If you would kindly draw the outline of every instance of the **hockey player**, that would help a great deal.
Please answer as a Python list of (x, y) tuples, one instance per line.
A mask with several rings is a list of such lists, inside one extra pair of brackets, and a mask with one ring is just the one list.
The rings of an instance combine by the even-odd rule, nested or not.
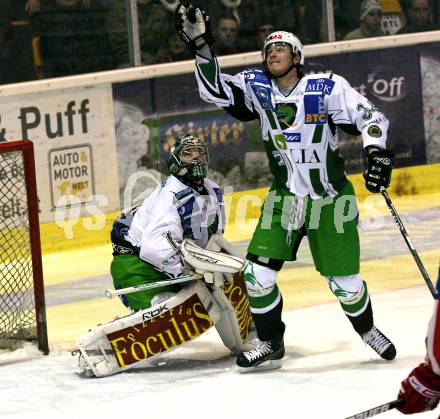
[[(124, 215), (115, 222), (111, 235), (113, 247), (113, 260), (111, 264), (111, 272), (115, 289), (125, 288), (181, 275), (185, 270), (180, 257), (179, 246), (186, 237), (192, 239), (204, 249), (213, 234), (223, 234), (224, 216), (221, 188), (207, 177), (208, 151), (203, 141), (191, 135), (187, 135), (177, 141), (171, 151), (167, 162), (171, 175), (148, 196), (140, 207), (136, 208)], [(180, 285), (170, 285), (121, 296), (123, 304), (135, 311), (148, 307), (168, 298), (180, 289)]]
[[(404, 414), (412, 414), (434, 409), (438, 406), (440, 399), (440, 313), (439, 300), (437, 299), (434, 305), (434, 311), (428, 326), (427, 341), (427, 349), (426, 362), (413, 369), (407, 378), (402, 381), (398, 398), (403, 400), (403, 404), (396, 408)], [(440, 269), (437, 284), (437, 292), (440, 292)]]
[[(78, 367), (82, 375), (100, 377), (110, 375), (132, 368), (146, 366), (156, 357), (174, 349), (199, 336), (214, 325), (225, 346), (235, 353), (249, 349), (254, 345), (246, 343), (252, 321), (242, 270), (244, 259), (233, 255), (232, 247), (222, 236), (224, 225), (224, 216), (222, 194), (218, 185), (206, 177), (209, 158), (206, 144), (191, 134), (177, 140), (169, 155), (168, 164), (171, 175), (146, 198), (141, 206), (129, 211), (115, 221), (112, 230), (113, 258), (111, 269), (114, 285), (123, 302), (131, 310), (128, 315), (98, 326), (87, 333), (78, 340)], [(157, 281), (179, 280), (183, 274), (191, 274), (191, 282), (161, 285)]]
[[(201, 9), (180, 5), (176, 12), (176, 28), (182, 39), (186, 42), (196, 59), (196, 77), (202, 99), (224, 109), (238, 120), (259, 120), (264, 146), (272, 173), (275, 179), (263, 206), (260, 219), (248, 249), (245, 277), (253, 317), (261, 344), (254, 350), (242, 353), (237, 360), (240, 371), (251, 371), (261, 364), (266, 368), (279, 367), (285, 352), (283, 338), (285, 326), (281, 319), (283, 300), (276, 283), (277, 274), (285, 261), (295, 260), (298, 247), (302, 238), (307, 235), (316, 268), (327, 280), (331, 291), (337, 296), (346, 315), (363, 341), (386, 360), (395, 359), (396, 351), (393, 343), (374, 326), (372, 307), (366, 284), (358, 273), (360, 256), (355, 192), (344, 171), (344, 161), (338, 152), (337, 126), (352, 134), (361, 134), (368, 161), (365, 177), (367, 189), (376, 194), (390, 183), (392, 154), (386, 148), (388, 121), (369, 101), (352, 88), (345, 79), (335, 74), (317, 74), (305, 76), (302, 71), (304, 60), (304, 49), (298, 38), (287, 32), (274, 32), (266, 38), (262, 50), (263, 70), (250, 69), (233, 76), (222, 73), (211, 47), (213, 40), (208, 17)], [(351, 210), (355, 215), (338, 229), (342, 216)]]

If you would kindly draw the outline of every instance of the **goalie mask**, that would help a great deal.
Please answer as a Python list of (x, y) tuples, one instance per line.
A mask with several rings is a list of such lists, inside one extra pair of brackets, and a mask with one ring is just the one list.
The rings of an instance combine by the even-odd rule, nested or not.
[[(297, 66), (298, 73), (301, 74), (301, 70), (304, 63), (304, 48), (300, 40), (296, 36), (289, 32), (282, 31), (278, 31), (272, 33), (265, 39), (262, 50), (262, 56), (263, 64), (264, 68), (268, 71), (266, 61), (267, 63), (268, 50), (271, 45), (276, 44), (286, 44), (290, 46), (291, 50), (293, 56), (299, 54), (300, 58), (300, 62)], [(285, 73), (277, 77), (281, 77), (288, 73), (296, 65), (292, 65)]]
[(168, 160), (168, 166), (171, 174), (177, 177), (193, 181), (201, 180), (207, 176), (207, 166), (209, 162), (208, 150), (204, 141), (192, 135), (187, 135), (177, 140), (171, 148)]

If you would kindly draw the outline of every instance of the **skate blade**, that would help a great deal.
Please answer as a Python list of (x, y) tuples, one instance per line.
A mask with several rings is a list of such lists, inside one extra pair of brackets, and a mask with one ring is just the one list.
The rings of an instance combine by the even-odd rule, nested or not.
[(282, 360), (280, 359), (278, 360), (270, 360), (253, 367), (241, 367), (237, 366), (237, 369), (239, 373), (259, 372), (264, 371), (272, 370), (281, 368), (282, 366)]

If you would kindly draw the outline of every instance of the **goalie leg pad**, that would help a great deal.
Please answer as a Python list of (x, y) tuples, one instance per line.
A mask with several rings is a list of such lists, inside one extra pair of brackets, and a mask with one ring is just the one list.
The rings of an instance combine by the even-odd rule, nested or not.
[(221, 317), (215, 326), (225, 346), (233, 353), (237, 354), (247, 350), (253, 349), (254, 346), (251, 341), (252, 337), (250, 333), (252, 322), (252, 316), (247, 295), (247, 292), (242, 273), (233, 274), (233, 280), (229, 283), (220, 288), (211, 288), (210, 291), (218, 305), (221, 312)]
[(339, 300), (344, 311), (348, 316), (355, 317), (363, 313), (366, 309), (370, 300), (366, 284), (362, 279), (358, 273), (354, 275), (326, 277), (329, 287), (332, 292)]
[(195, 282), (182, 290), (172, 298), (149, 308), (99, 326), (87, 333), (78, 340), (78, 346), (81, 363), (79, 367), (86, 376), (92, 375), (99, 377), (111, 375), (135, 367), (145, 367), (158, 355), (172, 350), (201, 335), (220, 319), (220, 309), (205, 285), (200, 282)]

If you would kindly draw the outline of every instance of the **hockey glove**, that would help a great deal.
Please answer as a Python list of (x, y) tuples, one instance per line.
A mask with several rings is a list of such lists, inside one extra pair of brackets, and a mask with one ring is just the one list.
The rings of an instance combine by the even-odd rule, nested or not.
[(176, 10), (175, 15), (175, 25), (177, 32), (180, 37), (190, 49), (194, 58), (197, 52), (206, 45), (212, 45), (214, 38), (210, 25), (210, 20), (204, 11), (190, 5), (187, 7), (181, 4)]
[(372, 146), (366, 148), (368, 164), (364, 176), (366, 187), (370, 192), (377, 193), (381, 192), (381, 187), (387, 188), (389, 186), (391, 179), (392, 166), (394, 154), (391, 151)]
[(420, 364), (419, 366), (412, 370), (408, 377), (401, 383), (401, 387), (398, 398), (404, 400), (403, 404), (396, 408), (403, 414), (412, 414), (435, 409), (439, 403), (440, 397), (440, 376), (436, 375), (426, 364)]

